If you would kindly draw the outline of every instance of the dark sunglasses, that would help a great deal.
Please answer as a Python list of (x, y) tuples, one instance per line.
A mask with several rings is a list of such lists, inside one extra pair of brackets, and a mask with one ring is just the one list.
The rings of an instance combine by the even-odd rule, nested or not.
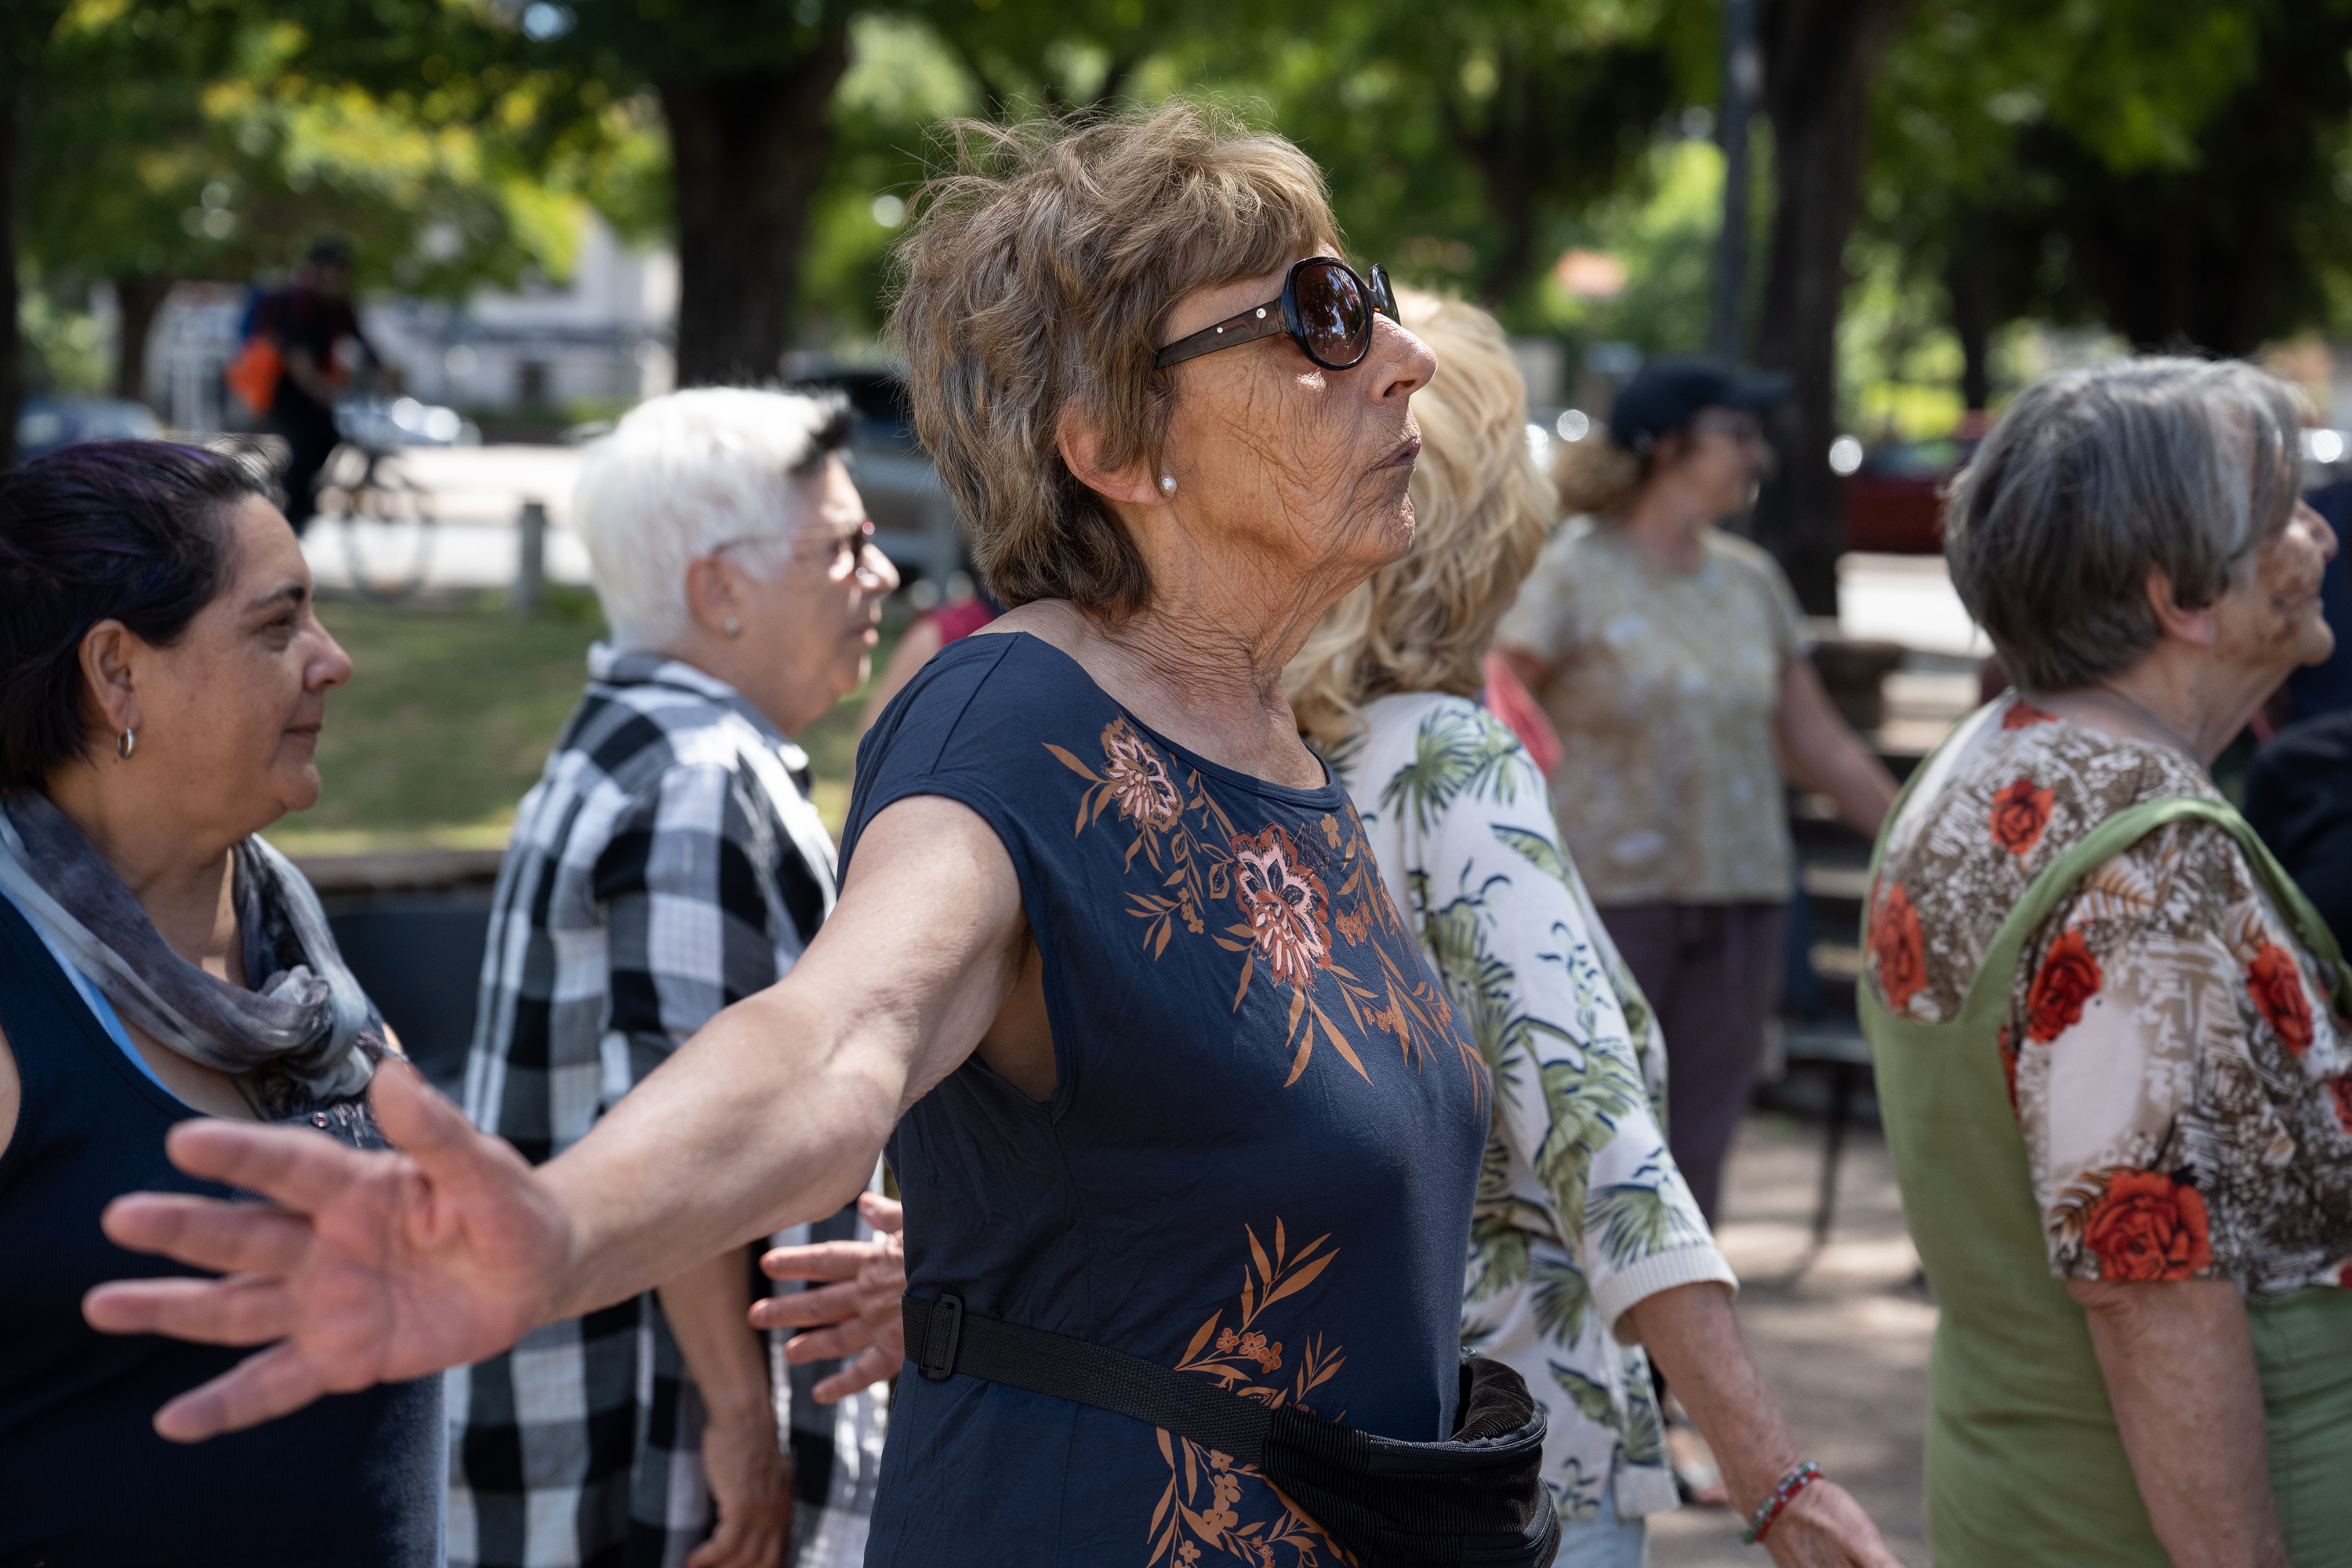
[(1372, 342), (1374, 311), (1400, 321), (1393, 288), (1384, 267), (1373, 265), (1368, 279), (1337, 258), (1321, 257), (1302, 259), (1290, 268), (1278, 297), (1239, 315), (1174, 342), (1159, 351), (1154, 364), (1160, 368), (1285, 331), (1317, 365), (1338, 372), (1353, 368), (1368, 355)]

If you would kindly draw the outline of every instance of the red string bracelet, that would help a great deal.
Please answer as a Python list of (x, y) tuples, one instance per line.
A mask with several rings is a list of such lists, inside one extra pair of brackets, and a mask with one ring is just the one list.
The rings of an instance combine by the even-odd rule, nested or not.
[(1796, 1496), (1822, 1477), (1822, 1471), (1815, 1462), (1805, 1460), (1801, 1462), (1781, 1478), (1767, 1499), (1758, 1506), (1741, 1534), (1743, 1543), (1759, 1544)]

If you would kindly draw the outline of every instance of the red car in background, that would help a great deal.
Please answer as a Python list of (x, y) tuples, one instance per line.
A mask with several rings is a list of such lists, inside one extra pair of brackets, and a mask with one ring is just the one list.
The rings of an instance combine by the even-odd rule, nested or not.
[(1942, 488), (1973, 453), (1980, 437), (1958, 435), (1924, 440), (1885, 443), (1866, 452), (1857, 470), (1843, 479), (1847, 550), (1910, 554), (1941, 554)]

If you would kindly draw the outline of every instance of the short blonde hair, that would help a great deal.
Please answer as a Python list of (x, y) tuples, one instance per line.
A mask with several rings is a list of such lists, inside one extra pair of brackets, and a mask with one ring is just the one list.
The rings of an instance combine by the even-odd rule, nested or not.
[[(685, 582), (688, 563), (729, 542), (792, 539), (800, 526), (799, 503), (789, 479), (812, 475), (850, 435), (849, 415), (838, 399), (773, 391), (710, 387), (672, 393), (639, 405), (587, 449), (577, 483), (572, 521), (589, 551), (593, 578), (615, 644), (628, 652), (675, 648), (691, 623)], [(746, 568), (765, 576), (757, 557), (745, 556)]]
[(1489, 314), (1465, 302), (1405, 290), (1399, 297), (1405, 321), (1437, 354), (1437, 373), (1412, 402), (1425, 443), (1410, 486), (1416, 524), (1412, 547), (1402, 559), (1381, 569), (1328, 611), (1286, 670), (1286, 685), (1300, 730), (1319, 743), (1336, 744), (1360, 726), (1361, 704), (1380, 695), (1421, 690), (1473, 696), (1485, 685), (1483, 665), (1496, 626), (1538, 555), (1550, 519), (1550, 491), (1528, 447), (1525, 383), (1500, 327)]
[(1279, 135), (1251, 132), (1230, 114), (1179, 101), (1149, 112), (999, 127), (964, 121), (950, 125), (957, 167), (918, 192), (912, 232), (898, 249), (899, 288), (892, 324), (907, 356), (916, 429), (971, 529), (975, 561), (992, 591), (1008, 605), (1056, 597), (1114, 623), (1145, 608), (1152, 590), (1143, 558), (1108, 507), (1067, 471), (1057, 448), (1058, 418), (1072, 403), (1102, 434), (1106, 465), (1158, 459), (1172, 404), (1172, 374), (1152, 365), (1168, 310), (1191, 292), (1264, 273), (1339, 237), (1319, 169)]

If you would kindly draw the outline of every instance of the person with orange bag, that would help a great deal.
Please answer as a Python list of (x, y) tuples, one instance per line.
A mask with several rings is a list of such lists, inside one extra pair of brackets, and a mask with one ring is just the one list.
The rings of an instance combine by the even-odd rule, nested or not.
[(299, 536), (311, 521), (318, 477), (340, 439), (332, 404), (350, 377), (336, 357), (336, 345), (347, 339), (356, 343), (368, 363), (383, 363), (364, 334), (351, 303), (352, 255), (341, 240), (322, 238), (313, 243), (290, 288), (264, 296), (256, 308), (245, 349), (228, 373), (231, 384), (257, 413), (266, 414), (269, 430), (288, 440), (291, 455), (285, 476), (286, 514)]

